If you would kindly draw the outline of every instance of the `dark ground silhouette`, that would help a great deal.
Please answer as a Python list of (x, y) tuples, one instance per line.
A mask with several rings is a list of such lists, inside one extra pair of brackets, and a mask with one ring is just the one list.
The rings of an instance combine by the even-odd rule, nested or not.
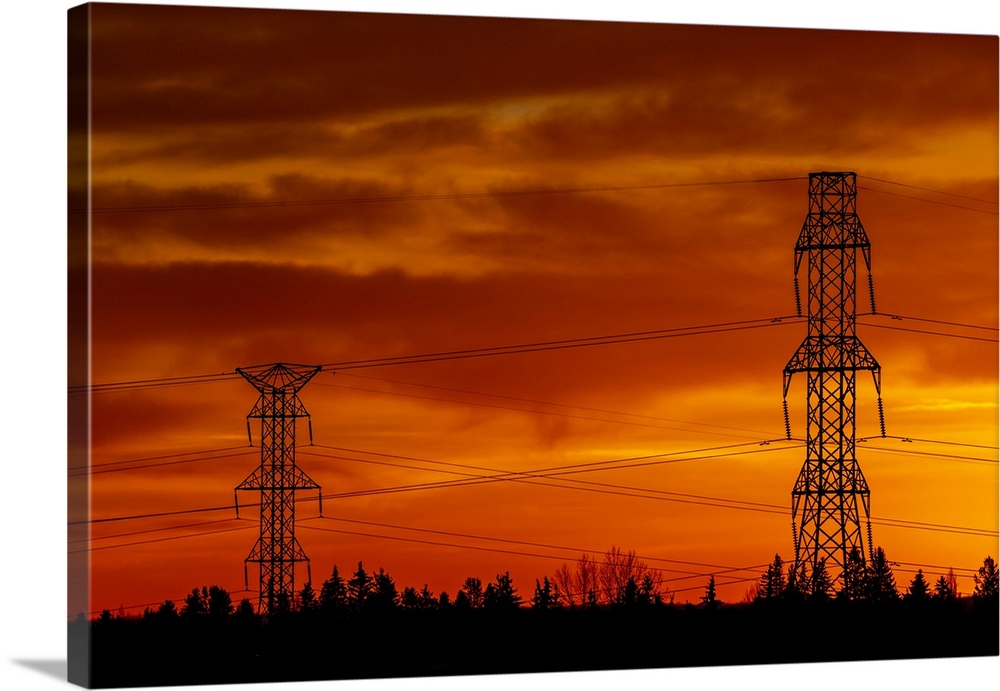
[(897, 601), (881, 603), (830, 600), (822, 602), (760, 602), (711, 608), (667, 604), (609, 607), (477, 609), (439, 608), (353, 612), (298, 611), (263, 619), (245, 610), (221, 615), (120, 618), (71, 622), (70, 641), (80, 640), (90, 632), (92, 647), (90, 687), (208, 684), (599, 670), (840, 661), (995, 656), (1000, 652), (997, 598)]

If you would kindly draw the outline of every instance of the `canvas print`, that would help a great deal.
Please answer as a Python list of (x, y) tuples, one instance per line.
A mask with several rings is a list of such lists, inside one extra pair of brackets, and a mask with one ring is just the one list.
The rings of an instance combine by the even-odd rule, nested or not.
[(998, 656), (998, 40), (996, 36), (92, 3), (69, 10), (69, 596), (67, 618), (70, 681), (88, 687), (274, 682)]

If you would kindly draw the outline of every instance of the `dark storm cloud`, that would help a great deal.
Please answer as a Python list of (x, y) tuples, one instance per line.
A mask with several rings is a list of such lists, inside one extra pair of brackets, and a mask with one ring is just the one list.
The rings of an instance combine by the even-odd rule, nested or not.
[(922, 123), (950, 117), (958, 110), (973, 118), (995, 112), (996, 66), (981, 58), (995, 51), (995, 38), (985, 37), (686, 26), (653, 24), (224, 9), (199, 8), (198, 21), (191, 21), (191, 8), (98, 5), (95, 11), (95, 124), (98, 130), (172, 129), (201, 123), (306, 122), (381, 110), (498, 102), (502, 99), (644, 86), (654, 89), (681, 87), (680, 96), (705, 104), (698, 91), (722, 100), (752, 88), (782, 93), (790, 104), (818, 108), (826, 124), (853, 120), (863, 106), (869, 117), (918, 118)]
[(342, 164), (361, 157), (372, 157), (379, 159), (417, 155), (430, 149), (441, 150), (463, 147), (486, 147), (490, 142), (481, 117), (467, 116), (419, 116), (390, 119), (384, 122), (350, 129), (310, 124), (268, 123), (250, 124), (237, 128), (221, 126), (192, 126), (172, 133), (168, 136), (152, 137), (140, 142), (128, 141), (130, 148), (121, 146), (98, 153), (97, 163), (110, 167), (132, 165), (152, 160), (201, 164), (226, 164), (292, 157), (302, 160), (331, 160)]
[[(94, 224), (102, 243), (127, 251), (128, 246), (153, 241), (181, 240), (206, 248), (228, 248), (242, 252), (284, 246), (291, 240), (308, 239), (310, 235), (325, 236), (333, 234), (372, 238), (391, 234), (405, 224), (413, 223), (421, 214), (422, 207), (404, 203), (364, 203), (365, 199), (395, 198), (409, 194), (413, 190), (366, 179), (330, 179), (294, 173), (272, 175), (267, 181), (267, 191), (263, 195), (243, 184), (219, 184), (162, 189), (132, 182), (94, 185), (94, 207), (99, 210)], [(165, 262), (173, 257), (163, 256)]]
[(997, 73), (979, 69), (980, 60), (962, 63), (950, 56), (932, 67), (917, 59), (912, 81), (843, 66), (839, 72), (803, 70), (778, 62), (772, 72), (747, 80), (745, 73), (725, 72), (698, 82), (681, 77), (661, 90), (622, 94), (611, 103), (598, 107), (586, 100), (555, 106), (527, 121), (516, 137), (524, 150), (540, 156), (592, 159), (623, 157), (636, 154), (670, 156), (699, 154), (724, 150), (734, 155), (815, 152), (832, 154), (871, 150), (915, 150), (928, 128), (980, 126), (996, 121)]

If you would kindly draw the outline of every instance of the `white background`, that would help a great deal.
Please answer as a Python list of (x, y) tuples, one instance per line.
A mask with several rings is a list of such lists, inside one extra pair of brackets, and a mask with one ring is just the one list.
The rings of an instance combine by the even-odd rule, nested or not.
[[(65, 349), (66, 11), (75, 4), (45, 0), (17, 0), (4, 8), (2, 27), (2, 164), (0, 274), (2, 302), (0, 344), (4, 372), (0, 377), (0, 536), (0, 688), (21, 690), (65, 688), (65, 465)], [(177, 4), (669, 22), (682, 23), (989, 34), (997, 36), (997, 11), (991, 0), (956, 0), (934, 3), (845, 0), (830, 2), (688, 0), (682, 8), (654, 0), (533, 0), (396, 0), (371, 0), (187, 2), (164, 0), (158, 4)], [(405, 691), (526, 688), (537, 689), (568, 685), (581, 691), (614, 685), (651, 687), (769, 689), (804, 685), (814, 689), (960, 689), (983, 685), (991, 689), (1000, 675), (1000, 657), (978, 659), (836, 664), (406, 680), (253, 685), (246, 690), (335, 688), (344, 691)], [(206, 691), (239, 687), (205, 686)]]

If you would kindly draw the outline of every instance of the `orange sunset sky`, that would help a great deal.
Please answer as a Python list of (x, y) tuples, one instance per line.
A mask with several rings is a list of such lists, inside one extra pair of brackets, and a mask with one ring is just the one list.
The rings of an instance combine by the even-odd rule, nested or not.
[[(806, 452), (801, 444), (783, 441), (782, 369), (806, 333), (803, 320), (769, 321), (794, 314), (793, 249), (807, 209), (807, 175), (821, 169), (858, 172), (858, 212), (871, 240), (877, 310), (908, 319), (859, 315), (859, 336), (881, 364), (888, 438), (859, 443), (858, 456), (871, 488), (874, 541), (885, 548), (903, 587), (920, 567), (932, 581), (952, 566), (966, 595), (986, 554), (997, 556), (998, 410), (997, 38), (984, 36), (745, 28), (634, 23), (100, 5), (92, 9), (92, 382), (96, 385), (223, 373), (206, 383), (92, 390), (91, 539), (69, 544), (70, 554), (90, 550), (91, 599), (67, 613), (142, 609), (216, 583), (240, 598), (256, 595), (255, 570), (245, 593), (243, 563), (257, 536), (256, 510), (220, 510), (259, 461), (259, 448), (248, 448), (245, 419), (257, 395), (233, 370), (277, 361), (326, 365), (300, 395), (311, 415), (315, 447), (299, 446), (297, 464), (323, 487), (323, 519), (311, 492), (299, 494), (298, 531), (317, 588), (337, 563), (342, 573), (384, 567), (398, 584), (454, 594), (468, 575), (488, 581), (508, 569), (525, 600), (539, 579), (588, 551), (629, 548), (660, 570), (676, 602), (698, 601), (712, 573), (724, 601), (738, 601), (776, 553), (792, 558), (790, 491)], [(335, 363), (749, 321), (760, 328), (435, 362), (339, 370)], [(617, 467), (532, 481), (423, 486), (429, 483), (618, 460)], [(858, 437), (878, 437), (875, 390), (867, 373), (858, 373)], [(799, 374), (788, 393), (793, 437), (804, 436), (805, 378)], [(72, 466), (71, 487), (87, 472)]]

